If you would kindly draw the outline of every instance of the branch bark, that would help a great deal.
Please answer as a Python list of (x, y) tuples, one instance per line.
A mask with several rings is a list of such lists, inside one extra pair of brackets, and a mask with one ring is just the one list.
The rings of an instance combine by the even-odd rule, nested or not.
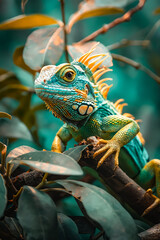
[(103, 34), (107, 32), (108, 32), (108, 30), (124, 22), (130, 21), (131, 18), (133, 14), (134, 14), (138, 11), (142, 9), (145, 4), (146, 0), (139, 0), (139, 2), (136, 7), (135, 7), (131, 9), (127, 12), (121, 17), (115, 19), (115, 20), (108, 24), (106, 24), (102, 27), (88, 36), (77, 43), (78, 44), (84, 44), (84, 43), (92, 40), (96, 38), (98, 35)]
[(159, 84), (160, 84), (160, 77), (153, 72), (149, 69), (143, 65), (131, 59), (118, 54), (114, 54), (112, 53), (113, 60), (114, 58), (115, 60), (123, 62), (133, 67), (138, 70), (140, 70), (144, 72), (152, 78)]
[(98, 162), (102, 156), (100, 155), (93, 159), (94, 152), (104, 145), (98, 145), (96, 137), (93, 137), (86, 140), (88, 141), (83, 141), (84, 144), (90, 144), (87, 149), (84, 150), (81, 158), (79, 162), (81, 166), (88, 166), (96, 170), (99, 175), (103, 180), (107, 186), (108, 186), (125, 202), (137, 213), (141, 216), (153, 223), (160, 223), (160, 199), (153, 195), (150, 191), (146, 191), (142, 188), (134, 181), (130, 178), (118, 167), (115, 169), (114, 159), (114, 155), (111, 155), (97, 170), (96, 168)]

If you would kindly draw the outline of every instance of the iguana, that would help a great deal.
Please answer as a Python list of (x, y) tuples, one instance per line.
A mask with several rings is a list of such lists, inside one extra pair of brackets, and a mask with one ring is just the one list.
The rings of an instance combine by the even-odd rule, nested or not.
[(103, 61), (108, 57), (108, 54), (92, 54), (96, 48), (93, 47), (90, 51), (83, 55), (78, 59), (70, 63), (65, 63), (58, 66), (52, 65), (44, 66), (41, 71), (35, 82), (35, 90), (37, 94), (46, 104), (55, 116), (61, 119), (65, 123), (58, 131), (52, 144), (52, 151), (59, 152), (63, 152), (68, 141), (73, 138), (78, 142), (91, 136), (100, 136), (100, 142), (102, 142), (106, 145), (95, 153), (94, 156), (104, 152), (103, 156), (100, 160), (97, 167), (100, 167), (107, 157), (113, 153), (115, 154), (115, 165), (121, 164), (120, 166), (129, 176), (146, 189), (155, 186), (159, 197), (160, 197), (160, 160), (156, 159), (149, 161), (148, 155), (146, 150), (143, 146), (143, 139), (139, 132), (139, 126), (133, 118), (131, 114), (122, 114), (122, 110), (125, 104), (122, 104), (122, 99), (120, 99), (115, 103), (113, 103), (106, 98), (111, 85), (105, 84), (106, 79), (99, 80), (103, 74), (112, 70), (107, 67), (102, 66)]

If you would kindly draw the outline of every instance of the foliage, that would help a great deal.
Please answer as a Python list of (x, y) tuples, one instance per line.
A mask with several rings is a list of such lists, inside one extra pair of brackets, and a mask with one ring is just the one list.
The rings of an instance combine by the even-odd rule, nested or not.
[[(0, 239), (25, 239), (29, 240), (34, 239), (40, 240), (55, 239), (74, 240), (85, 239), (137, 239), (137, 228), (139, 232), (148, 228), (148, 225), (140, 221), (136, 224), (134, 219), (124, 207), (111, 195), (106, 190), (105, 186), (101, 185), (97, 187), (92, 184), (82, 182), (83, 172), (81, 168), (77, 163), (85, 147), (86, 146), (78, 146), (70, 149), (61, 154), (48, 151), (42, 150), (44, 146), (43, 139), (40, 134), (42, 130), (39, 121), (44, 122), (47, 118), (44, 111), (40, 121), (39, 115), (41, 111), (45, 109), (44, 105), (36, 99), (35, 93), (33, 88), (23, 84), (19, 78), (13, 73), (4, 69), (0, 69), (0, 107), (2, 107), (0, 114), (0, 150), (1, 154), (0, 175), (0, 201), (1, 205), (0, 212)], [(138, 7), (134, 1), (126, 0), (116, 1), (90, 0), (81, 2), (77, 11), (70, 16), (67, 25), (65, 22), (64, 5), (64, 1), (61, 0), (62, 21), (42, 14), (31, 14), (27, 15), (23, 14), (5, 21), (0, 24), (0, 30), (15, 30), (36, 28), (28, 37), (24, 46), (17, 47), (13, 55), (13, 60), (14, 64), (30, 74), (34, 77), (45, 64), (57, 64), (65, 53), (66, 61), (79, 57), (97, 43), (94, 38), (121, 23), (126, 21), (126, 16), (131, 17), (134, 13), (132, 8), (130, 8), (130, 3)], [(145, 47), (149, 45), (150, 40), (144, 39), (142, 40), (124, 41), (108, 46), (101, 43), (97, 46), (97, 52), (108, 52), (109, 56), (104, 63), (107, 67), (112, 66), (112, 62), (113, 58), (126, 63), (137, 69), (142, 70), (160, 84), (160, 77), (142, 65), (132, 60), (120, 55), (116, 56), (111, 53), (114, 49), (133, 45)], [(114, 19), (111, 24), (107, 24), (107, 28), (101, 28), (85, 38), (78, 42), (68, 44), (68, 37), (74, 27), (80, 20), (84, 21), (88, 18), (98, 17), (107, 15), (113, 15)], [(34, 172), (35, 168), (39, 172), (43, 172), (43, 177), (37, 185), (31, 186), (23, 186), (19, 188), (15, 188), (15, 181), (23, 174), (30, 172)], [(64, 210), (66, 207), (64, 200), (66, 198), (70, 199), (71, 207), (75, 198), (77, 205), (75, 206), (81, 210), (81, 216), (77, 216), (79, 220), (79, 225), (70, 214), (66, 215)], [(21, 2), (22, 11), (24, 12), (29, 1), (23, 0)], [(84, 231), (85, 227), (84, 220), (92, 227)], [(159, 14), (160, 10), (158, 7), (154, 14)], [(25, 144), (19, 145), (18, 139)], [(23, 164), (28, 167), (22, 167)], [(140, 6), (136, 11), (140, 10)]]

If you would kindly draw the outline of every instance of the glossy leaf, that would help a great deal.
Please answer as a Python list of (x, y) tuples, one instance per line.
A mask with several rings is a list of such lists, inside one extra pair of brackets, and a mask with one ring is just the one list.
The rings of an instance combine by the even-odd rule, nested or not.
[(12, 116), (9, 114), (5, 112), (0, 112), (0, 118), (5, 118), (12, 119)]
[(16, 49), (13, 55), (13, 60), (14, 64), (30, 73), (34, 75), (36, 74), (36, 71), (33, 70), (25, 64), (23, 57), (23, 52), (24, 46), (23, 46), (16, 48)]
[(84, 1), (80, 3), (78, 11), (71, 16), (69, 20), (68, 27), (68, 31), (70, 32), (72, 27), (77, 21), (88, 18), (93, 17), (102, 16), (112, 14), (123, 13), (123, 9), (117, 7), (112, 5), (113, 6), (107, 6), (107, 4), (103, 5), (97, 1), (89, 0), (88, 2)]
[(3, 231), (5, 238), (5, 239), (10, 240), (18, 240), (22, 239), (22, 235), (23, 235), (21, 226), (20, 225), (17, 219), (12, 217), (7, 217), (5, 216), (3, 220), (0, 221), (0, 230), (1, 234)]
[(3, 215), (7, 204), (7, 191), (6, 189), (4, 180), (1, 174), (0, 175), (0, 219)]
[(154, 11), (154, 14), (160, 14), (160, 7), (158, 8)]
[(79, 205), (84, 214), (88, 218), (93, 222), (95, 222), (97, 227), (104, 230), (109, 239), (113, 240), (124, 240), (133, 239), (131, 240), (137, 239), (137, 232), (136, 227), (134, 221), (129, 214), (121, 205), (117, 200), (108, 193), (102, 189), (92, 185), (82, 182), (71, 180), (57, 180), (56, 182), (63, 186), (70, 194), (72, 194), (79, 203)]
[[(37, 150), (33, 148), (28, 146), (22, 145), (22, 146), (14, 148), (12, 151), (10, 151), (6, 158), (6, 163), (7, 163), (13, 159), (24, 154), (31, 152), (36, 152)], [(19, 161), (16, 165), (16, 163), (12, 164), (11, 163), (10, 174), (19, 166)]]
[(83, 173), (80, 167), (75, 160), (65, 154), (47, 151), (39, 151), (35, 152), (31, 152), (26, 154), (24, 154), (15, 158), (11, 161), (10, 160), (10, 164), (18, 163), (22, 165), (26, 165), (32, 168), (45, 172), (52, 174), (61, 175), (69, 175), (81, 176)]
[(31, 134), (28, 129), (18, 118), (14, 117), (13, 116), (11, 120), (7, 119), (0, 119), (0, 136), (8, 138), (17, 138), (26, 139), (31, 141), (33, 140)]
[(65, 215), (61, 213), (58, 213), (58, 218), (59, 226), (60, 224), (62, 228), (65, 236), (65, 240), (79, 240), (81, 239), (79, 233), (78, 234), (78, 229), (76, 225), (72, 219)]
[(69, 156), (74, 159), (74, 160), (78, 162), (78, 161), (80, 158), (84, 149), (88, 146), (84, 145), (80, 145), (82, 146), (77, 146), (73, 148), (71, 148), (63, 152), (65, 154)]
[[(89, 41), (91, 42), (88, 42), (82, 45), (80, 44), (69, 45), (68, 48), (69, 53), (73, 59), (77, 59), (78, 58), (87, 52), (99, 42), (93, 41)], [(95, 51), (89, 56), (91, 56), (97, 54), (103, 53), (107, 53), (108, 54), (108, 58), (101, 64), (107, 67), (109, 67), (113, 65), (112, 61), (112, 57), (107, 48), (103, 44), (99, 43), (96, 47)]]
[(0, 24), (0, 30), (20, 29), (25, 29), (37, 27), (49, 25), (54, 24), (60, 24), (62, 23), (58, 20), (45, 15), (39, 14), (33, 14), (31, 15), (20, 15), (13, 18), (9, 19), (5, 21)]
[(26, 240), (50, 240), (52, 235), (53, 236), (55, 237), (52, 239), (58, 240), (57, 235), (57, 231), (58, 225), (56, 207), (54, 203), (50, 197), (45, 193), (39, 191), (32, 187), (26, 186), (24, 186), (23, 190), (20, 197), (18, 204), (17, 216), (20, 223), (23, 229), (25, 237)]
[(23, 55), (24, 61), (30, 68), (39, 71), (43, 65), (56, 64), (60, 58), (63, 52), (64, 46), (64, 38), (63, 31), (62, 27), (56, 28), (58, 27), (52, 27), (54, 28), (49, 28), (39, 29), (31, 33), (28, 38), (26, 44), (24, 48)]

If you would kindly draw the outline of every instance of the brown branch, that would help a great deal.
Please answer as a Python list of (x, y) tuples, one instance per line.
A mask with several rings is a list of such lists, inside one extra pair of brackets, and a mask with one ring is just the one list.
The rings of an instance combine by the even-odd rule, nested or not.
[(130, 65), (136, 69), (138, 70), (138, 69), (144, 72), (152, 78), (159, 84), (160, 84), (160, 77), (154, 73), (149, 69), (147, 68), (143, 65), (129, 58), (125, 57), (121, 55), (116, 54), (112, 54), (113, 59), (123, 62)]
[(159, 240), (160, 238), (160, 224), (158, 224), (149, 229), (145, 231), (138, 234), (138, 236), (139, 236), (141, 240)]
[(98, 162), (102, 156), (98, 156), (94, 159), (93, 156), (94, 152), (98, 150), (103, 145), (98, 145), (96, 137), (92, 137), (86, 140), (88, 141), (83, 141), (84, 144), (90, 144), (88, 148), (84, 150), (81, 158), (79, 162), (81, 166), (88, 166), (96, 170), (99, 175), (107, 186), (122, 199), (121, 200), (128, 204), (138, 215), (143, 217), (153, 223), (160, 223), (160, 199), (153, 195), (150, 191), (146, 191), (142, 188), (134, 181), (130, 178), (118, 167), (115, 169), (114, 159), (114, 155), (110, 156), (98, 169), (96, 169)]
[(122, 39), (121, 41), (107, 46), (107, 48), (109, 51), (120, 48), (130, 46), (137, 46), (148, 47), (150, 44), (150, 40), (134, 40)]
[(108, 30), (124, 22), (130, 21), (131, 18), (133, 14), (134, 14), (138, 11), (142, 9), (146, 1), (147, 0), (139, 0), (139, 2), (136, 7), (135, 7), (131, 9), (127, 12), (121, 17), (115, 19), (115, 20), (108, 24), (106, 24), (102, 27), (88, 36), (77, 43), (78, 44), (84, 44), (84, 43), (92, 40), (96, 38), (98, 35), (103, 34), (107, 32), (108, 32)]
[(69, 62), (69, 57), (67, 47), (67, 33), (66, 28), (65, 13), (64, 7), (65, 5), (64, 0), (60, 0), (61, 6), (62, 17), (63, 23), (64, 38), (64, 48), (66, 59), (66, 60), (69, 64), (70, 60)]

